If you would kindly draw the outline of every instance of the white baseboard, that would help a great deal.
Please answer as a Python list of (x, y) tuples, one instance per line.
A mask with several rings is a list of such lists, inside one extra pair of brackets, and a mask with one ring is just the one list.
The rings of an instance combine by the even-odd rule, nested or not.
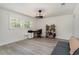
[[(0, 46), (6, 45), (17, 42), (22, 40), (26, 40), (24, 39), (21, 39), (17, 40), (6, 42), (0, 44)], [(26, 37), (26, 39), (27, 39), (27, 38)]]

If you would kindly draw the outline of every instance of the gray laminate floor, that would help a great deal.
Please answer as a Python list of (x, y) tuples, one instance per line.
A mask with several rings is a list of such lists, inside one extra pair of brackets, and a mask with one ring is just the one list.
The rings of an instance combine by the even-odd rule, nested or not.
[(53, 39), (39, 38), (38, 39), (36, 38), (34, 39), (28, 39), (22, 40), (18, 42), (13, 43), (6, 45), (0, 47), (0, 55), (50, 55), (57, 43), (60, 39), (53, 40)]

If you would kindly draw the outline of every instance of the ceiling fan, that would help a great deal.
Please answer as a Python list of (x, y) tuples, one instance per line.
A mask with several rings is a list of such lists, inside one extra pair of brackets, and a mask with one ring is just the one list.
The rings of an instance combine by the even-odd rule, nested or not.
[(61, 5), (66, 5), (66, 3), (61, 3)]
[(38, 15), (35, 16), (35, 18), (41, 19), (45, 17), (42, 15), (42, 10), (38, 10)]
[[(44, 18), (43, 14), (43, 10), (41, 9), (37, 10), (38, 14), (34, 17), (40, 19)], [(61, 6), (65, 6), (67, 4), (65, 3), (61, 3)]]

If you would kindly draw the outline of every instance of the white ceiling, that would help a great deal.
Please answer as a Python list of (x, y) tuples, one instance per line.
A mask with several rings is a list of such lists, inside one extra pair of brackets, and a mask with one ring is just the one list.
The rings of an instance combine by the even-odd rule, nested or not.
[(17, 12), (22, 13), (29, 16), (34, 17), (36, 16), (37, 12), (37, 10), (42, 9), (43, 10), (43, 14), (45, 17), (52, 16), (56, 16), (68, 14), (72, 14), (76, 4), (72, 3), (66, 3), (65, 5), (61, 5), (61, 3), (5, 3), (3, 4), (4, 3), (0, 4), (0, 7), (6, 8)]

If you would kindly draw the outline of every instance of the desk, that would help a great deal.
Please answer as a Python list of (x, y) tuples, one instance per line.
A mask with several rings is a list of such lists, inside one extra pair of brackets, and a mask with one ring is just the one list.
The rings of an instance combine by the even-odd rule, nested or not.
[(39, 37), (41, 37), (42, 33), (42, 29), (38, 29), (40, 30), (30, 30), (27, 32), (32, 33), (33, 33), (34, 37), (34, 38)]

